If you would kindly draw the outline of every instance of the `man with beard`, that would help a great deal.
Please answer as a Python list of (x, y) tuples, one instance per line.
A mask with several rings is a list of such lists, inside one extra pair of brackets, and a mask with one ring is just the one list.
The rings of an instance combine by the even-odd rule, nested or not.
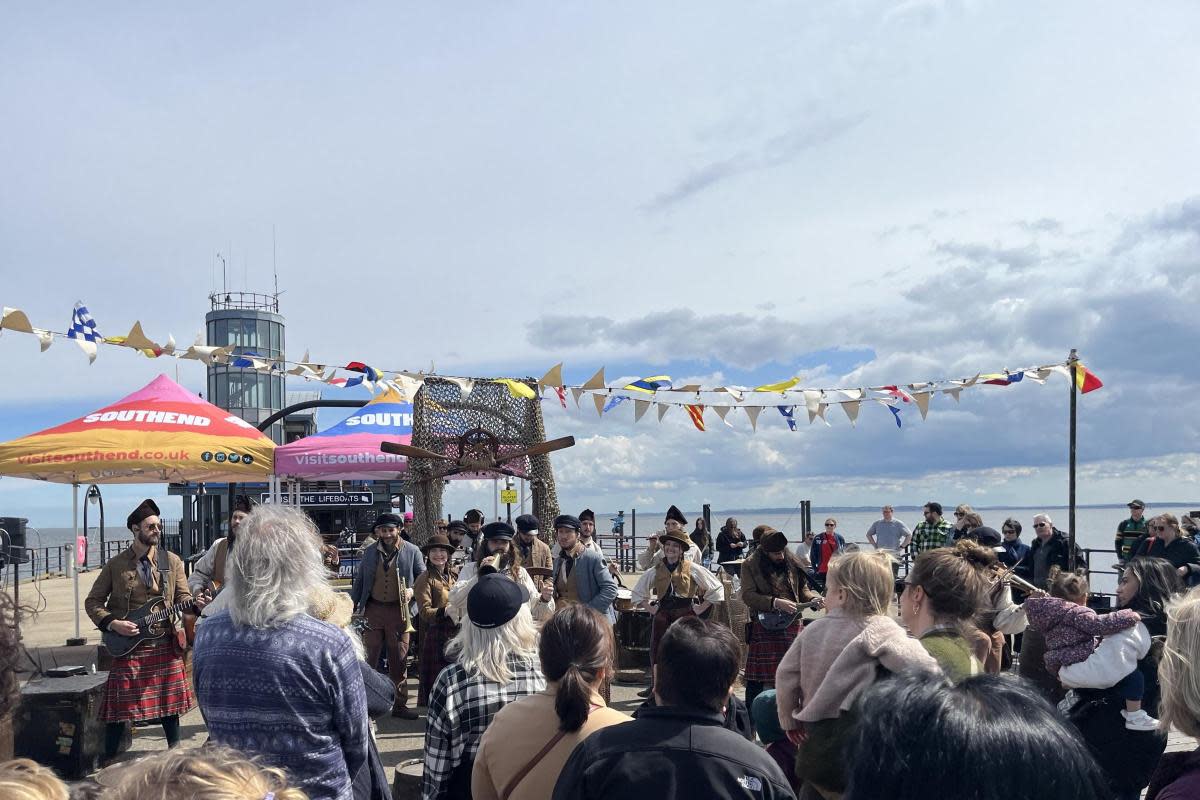
[[(132, 637), (139, 633), (138, 624), (124, 618), (152, 599), (161, 598), (166, 606), (194, 601), (184, 574), (182, 559), (160, 547), (162, 529), (158, 506), (148, 498), (127, 517), (127, 527), (135, 537), (130, 546), (104, 565), (85, 601), (85, 610), (98, 629)], [(179, 716), (190, 710), (194, 703), (185, 671), (183, 655), (171, 635), (160, 639), (147, 641), (126, 655), (114, 657), (98, 713), (99, 719), (106, 723), (105, 748), (106, 760), (116, 755), (128, 723), (158, 721), (163, 727), (168, 746), (172, 748), (179, 743)], [(203, 609), (206, 599), (197, 596), (193, 606), (197, 614)]]
[(413, 587), (418, 576), (426, 570), (421, 550), (410, 542), (403, 541), (399, 535), (402, 521), (397, 514), (385, 513), (376, 517), (374, 533), (378, 541), (365, 550), (350, 592), (356, 613), (365, 617), (368, 627), (363, 637), (367, 652), (367, 663), (373, 666), (378, 664), (381, 651), (386, 647), (389, 674), (396, 687), (396, 698), (391, 715), (407, 719), (417, 719), (417, 712), (408, 708), (407, 663), (411, 637), (406, 624), (406, 610), (413, 597)]
[(751, 706), (755, 697), (765, 689), (773, 687), (777, 667), (793, 641), (799, 634), (803, 626), (797, 612), (802, 605), (818, 606), (821, 598), (810, 589), (804, 569), (799, 560), (788, 548), (786, 534), (768, 527), (761, 535), (758, 546), (741, 566), (741, 598), (752, 614), (745, 670), (745, 705)]
[[(536, 516), (529, 514), (522, 514), (515, 520), (517, 532), (515, 543), (519, 564), (528, 570), (530, 568), (552, 570), (553, 564), (553, 558), (550, 547), (538, 537), (540, 523)], [(533, 578), (536, 585), (540, 591), (545, 583), (552, 583), (547, 575)]]
[(217, 600), (226, 581), (226, 563), (236, 541), (238, 531), (242, 523), (251, 512), (256, 504), (247, 495), (239, 495), (234, 498), (233, 508), (229, 518), (229, 536), (217, 539), (194, 565), (192, 573), (188, 578), (188, 584), (191, 594), (197, 597), (206, 592), (212, 595), (214, 600), (204, 611), (205, 618), (219, 612), (227, 603), (223, 600)]
[(464, 514), (463, 520), (467, 527), (466, 540), (469, 554), (468, 561), (474, 560), (477, 553), (477, 549), (481, 540), (481, 533), (485, 519), (482, 511), (475, 509), (471, 509)]
[(469, 531), (467, 524), (461, 520), (454, 520), (447, 524), (445, 533), (450, 544), (454, 548), (449, 561), (449, 567), (457, 577), (464, 564), (473, 562), (473, 554), (470, 544), (463, 542)]

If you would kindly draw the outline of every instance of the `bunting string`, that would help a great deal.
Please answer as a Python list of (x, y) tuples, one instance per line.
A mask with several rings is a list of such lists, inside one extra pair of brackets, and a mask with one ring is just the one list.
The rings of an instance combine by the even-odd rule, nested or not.
[[(810, 425), (818, 418), (829, 426), (826, 411), (831, 404), (840, 406), (852, 426), (856, 424), (863, 401), (888, 407), (898, 428), (902, 426), (901, 410), (915, 404), (923, 421), (928, 417), (931, 397), (942, 393), (959, 403), (961, 392), (983, 386), (1008, 387), (1026, 380), (1039, 385), (1056, 373), (1070, 380), (1070, 362), (978, 373), (966, 378), (929, 380), (861, 387), (803, 387), (801, 375), (754, 387), (730, 386), (674, 385), (669, 375), (655, 375), (607, 386), (603, 367), (582, 385), (563, 382), (563, 363), (554, 364), (540, 379), (504, 377), (484, 378), (448, 375), (430, 371), (382, 370), (360, 360), (336, 361), (340, 366), (312, 360), (307, 350), (300, 361), (267, 357), (243, 347), (207, 345), (200, 333), (192, 345), (181, 349), (170, 335), (162, 345), (149, 338), (137, 321), (124, 336), (101, 336), (97, 323), (82, 302), (76, 302), (67, 331), (61, 332), (34, 326), (24, 310), (3, 307), (0, 330), (35, 336), (43, 353), (58, 339), (70, 339), (80, 346), (93, 364), (102, 346), (129, 349), (148, 358), (171, 357), (265, 373), (281, 373), (342, 388), (362, 386), (373, 392), (392, 389), (410, 402), (426, 380), (435, 379), (456, 383), (465, 399), (479, 382), (502, 385), (516, 398), (543, 399), (547, 388), (565, 411), (568, 389), (579, 407), (582, 395), (590, 394), (598, 415), (604, 417), (629, 400), (634, 400), (634, 422), (640, 421), (653, 404), (660, 422), (671, 407), (682, 407), (696, 430), (706, 431), (704, 413), (709, 407), (729, 427), (732, 410), (742, 409), (754, 431), (762, 409), (775, 407), (791, 432), (797, 430), (796, 406), (805, 407)], [(1098, 377), (1077, 360), (1074, 364), (1078, 389), (1085, 394), (1104, 386)]]

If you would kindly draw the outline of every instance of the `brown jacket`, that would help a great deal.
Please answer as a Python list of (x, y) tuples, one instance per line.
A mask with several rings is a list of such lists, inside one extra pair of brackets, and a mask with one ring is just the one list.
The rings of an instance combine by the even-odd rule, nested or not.
[(789, 564), (788, 575), (789, 582), (797, 596), (787, 597), (774, 592), (763, 562), (768, 556), (762, 551), (756, 549), (742, 564), (740, 575), (742, 600), (752, 612), (770, 612), (775, 597), (781, 597), (803, 604), (818, 596), (809, 589), (807, 579), (797, 558), (789, 552), (784, 551)]
[(416, 578), (413, 588), (414, 600), (417, 606), (420, 620), (422, 625), (432, 624), (433, 620), (438, 616), (438, 612), (445, 609), (448, 605), (450, 588), (455, 583), (456, 579), (452, 574), (443, 579), (440, 575), (435, 574), (434, 568), (428, 568)]
[[(137, 558), (131, 546), (107, 562), (102, 569), (84, 603), (86, 612), (100, 630), (106, 630), (110, 621), (127, 616), (131, 610), (135, 610), (154, 597), (164, 597), (161, 575), (158, 571), (157, 548), (152, 548), (148, 554), (152, 568), (154, 589), (146, 587), (137, 572)], [(167, 552), (170, 573), (169, 585), (165, 596), (169, 605), (189, 601), (192, 597), (185, 576), (182, 560), (176, 554)]]
[[(559, 719), (555, 711), (556, 683), (549, 683), (543, 692), (519, 698), (503, 707), (496, 715), (483, 734), (472, 771), (472, 797), (476, 800), (497, 800), (509, 782), (558, 732)], [(530, 770), (509, 796), (509, 800), (544, 800), (552, 795), (560, 772), (577, 745), (595, 731), (608, 726), (631, 721), (630, 717), (606, 706), (600, 695), (592, 694), (593, 710), (580, 730), (563, 736), (534, 768)]]

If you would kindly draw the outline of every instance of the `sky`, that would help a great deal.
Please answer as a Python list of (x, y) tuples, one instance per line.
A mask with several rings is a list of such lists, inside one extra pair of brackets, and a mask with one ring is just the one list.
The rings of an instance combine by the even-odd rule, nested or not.
[[(1197, 347), (1200, 324), (1200, 62), (1193, 47), (1200, 11), (1194, 3), (910, 2), (827, 3), (385, 4), (9, 4), (0, 36), (0, 274), (0, 304), (25, 310), (37, 326), (64, 330), (74, 301), (83, 299), (107, 336), (140, 321), (151, 338), (192, 342), (214, 289), (272, 292), (277, 270), (289, 357), (479, 376), (538, 376), (562, 360), (567, 381), (582, 382), (603, 365), (610, 382), (664, 373), (679, 383), (756, 385), (799, 375), (806, 387), (900, 384), (1064, 361), (1074, 347), (1106, 387), (1079, 400), (1079, 502), (1199, 500)], [(896, 504), (1065, 505), (1069, 387), (1055, 376), (1045, 383), (935, 397), (926, 421), (908, 409), (898, 430), (885, 408), (865, 408), (853, 428), (840, 412), (790, 433), (780, 416), (695, 431), (680, 410), (634, 422), (630, 403), (598, 419), (594, 409), (545, 405), (547, 434), (578, 439), (553, 459), (563, 508), (773, 507)], [(0, 438), (14, 438), (109, 403), (163, 372), (203, 391), (203, 366), (104, 350), (94, 365), (64, 341), (41, 354), (33, 338), (9, 332), (0, 337)], [(52, 526), (69, 523), (69, 489), (0, 478), (0, 510)], [(447, 510), (491, 507), (491, 482), (454, 485)], [(110, 488), (117, 507), (160, 487)]]

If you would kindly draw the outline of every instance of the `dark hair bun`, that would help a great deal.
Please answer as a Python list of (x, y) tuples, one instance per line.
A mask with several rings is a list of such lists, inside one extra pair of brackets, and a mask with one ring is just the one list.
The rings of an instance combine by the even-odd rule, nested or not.
[(998, 562), (998, 558), (994, 552), (969, 539), (960, 539), (954, 546), (954, 550), (957, 555), (969, 564), (981, 570), (989, 569), (991, 565)]

